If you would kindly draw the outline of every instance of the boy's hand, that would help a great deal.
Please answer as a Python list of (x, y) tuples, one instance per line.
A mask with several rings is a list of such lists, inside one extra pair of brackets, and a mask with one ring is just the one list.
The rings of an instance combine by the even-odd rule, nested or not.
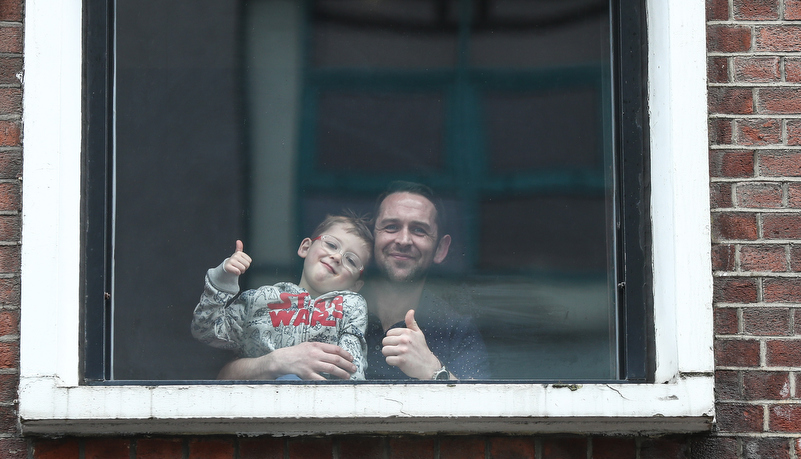
[(252, 261), (251, 257), (246, 254), (243, 250), (243, 244), (241, 240), (236, 240), (236, 249), (233, 255), (226, 260), (223, 267), (226, 272), (237, 275), (242, 275), (249, 267)]

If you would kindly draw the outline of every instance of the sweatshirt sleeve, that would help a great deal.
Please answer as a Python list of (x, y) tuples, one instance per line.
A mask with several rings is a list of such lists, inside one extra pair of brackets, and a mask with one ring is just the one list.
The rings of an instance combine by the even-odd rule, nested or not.
[(367, 351), (367, 344), (364, 336), (367, 324), (367, 307), (366, 302), (361, 295), (354, 293), (343, 297), (343, 314), (338, 341), (338, 345), (352, 355), (354, 359), (353, 362), (357, 368), (356, 372), (351, 376), (351, 380), (364, 380), (367, 363), (366, 355)]
[(206, 273), (204, 291), (195, 309), (191, 329), (192, 335), (200, 341), (215, 347), (225, 349), (240, 349), (242, 341), (243, 328), (247, 315), (248, 306), (246, 299), (239, 296), (238, 276), (224, 271), (224, 262), (217, 267), (211, 269)]

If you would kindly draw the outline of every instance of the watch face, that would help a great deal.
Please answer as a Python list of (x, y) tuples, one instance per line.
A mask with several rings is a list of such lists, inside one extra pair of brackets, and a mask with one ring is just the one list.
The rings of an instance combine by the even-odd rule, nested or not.
[(449, 380), (449, 374), (448, 370), (443, 367), (443, 368), (436, 373), (434, 379), (437, 380)]

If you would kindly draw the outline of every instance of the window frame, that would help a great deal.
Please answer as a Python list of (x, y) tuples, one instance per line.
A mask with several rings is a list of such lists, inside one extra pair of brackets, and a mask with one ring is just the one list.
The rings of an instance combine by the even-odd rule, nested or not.
[[(705, 7), (699, 0), (669, 5), (663, 0), (647, 0), (649, 134), (651, 178), (650, 210), (651, 224), (642, 227), (652, 235), (652, 253), (655, 344), (654, 383), (542, 384), (450, 383), (359, 384), (261, 384), (82, 385), (82, 307), (86, 293), (104, 287), (83, 263), (84, 256), (107, 263), (100, 253), (81, 253), (84, 236), (86, 176), (104, 171), (105, 164), (83, 165), (82, 151), (88, 142), (111, 142), (111, 138), (86, 135), (98, 119), (83, 121), (82, 114), (93, 112), (82, 97), (83, 81), (104, 76), (83, 73), (85, 14), (111, 14), (84, 6), (80, 0), (26, 1), (23, 120), (24, 144), (21, 347), (19, 409), (23, 432), (46, 434), (130, 433), (256, 433), (289, 434), (365, 432), (616, 432), (662, 433), (710, 430), (714, 417), (712, 333), (712, 286), (709, 211), (708, 190), (706, 100)], [(108, 95), (93, 100), (112, 111)], [(481, 403), (463, 403), (480, 397)]]

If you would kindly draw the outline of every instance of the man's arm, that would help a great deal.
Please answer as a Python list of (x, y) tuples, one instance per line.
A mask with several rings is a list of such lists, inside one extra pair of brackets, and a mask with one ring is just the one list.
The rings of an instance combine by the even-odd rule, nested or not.
[(305, 342), (294, 346), (278, 349), (268, 354), (254, 358), (243, 358), (230, 362), (223, 367), (218, 375), (218, 379), (225, 380), (273, 380), (280, 376), (287, 374), (295, 374), (304, 380), (325, 380), (321, 373), (327, 373), (336, 378), (343, 379), (349, 379), (351, 374), (356, 372), (356, 366), (352, 363), (353, 357), (347, 352), (338, 346), (326, 343), (312, 342)]

